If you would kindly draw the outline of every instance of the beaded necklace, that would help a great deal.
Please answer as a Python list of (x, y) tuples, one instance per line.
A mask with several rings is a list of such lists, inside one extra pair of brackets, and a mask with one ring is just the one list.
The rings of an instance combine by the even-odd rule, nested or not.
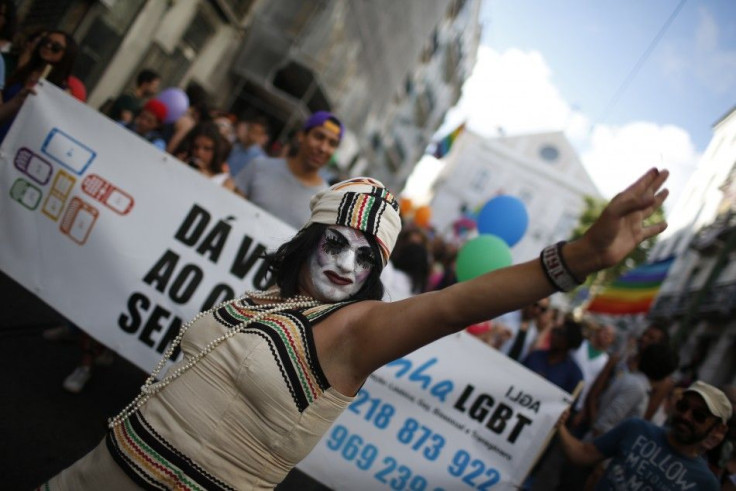
[(203, 358), (223, 342), (238, 333), (243, 331), (246, 327), (274, 313), (294, 309), (314, 307), (322, 303), (313, 298), (299, 295), (284, 299), (277, 290), (266, 292), (246, 292), (239, 300), (250, 298), (265, 300), (273, 300), (278, 302), (266, 304), (257, 304), (253, 307), (263, 309), (248, 320), (244, 321), (217, 338), (211, 341), (199, 352), (184, 364), (173, 371), (156, 383), (156, 380), (175, 350), (179, 346), (186, 331), (200, 318), (234, 301), (228, 300), (217, 305), (207, 311), (201, 312), (183, 326), (145, 382), (136, 398), (130, 403), (116, 416), (108, 420), (108, 428), (113, 429), (138, 410), (154, 395), (159, 392), (184, 373), (193, 367)]

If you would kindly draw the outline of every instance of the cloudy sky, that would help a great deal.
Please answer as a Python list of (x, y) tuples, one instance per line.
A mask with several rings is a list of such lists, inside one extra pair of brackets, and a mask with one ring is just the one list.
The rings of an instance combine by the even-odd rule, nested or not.
[[(509, 135), (564, 129), (603, 196), (610, 197), (650, 166), (667, 167), (672, 171), (670, 209), (710, 140), (712, 125), (736, 105), (736, 0), (601, 0), (594, 2), (583, 0), (484, 0), (481, 16), (483, 34), (475, 68), (464, 87), (460, 102), (448, 114), (438, 137), (465, 121), (473, 132), (495, 137), (500, 127)], [(427, 176), (442, 166), (432, 158), (424, 158), (420, 172), (425, 179), (411, 179), (404, 193), (420, 201)]]

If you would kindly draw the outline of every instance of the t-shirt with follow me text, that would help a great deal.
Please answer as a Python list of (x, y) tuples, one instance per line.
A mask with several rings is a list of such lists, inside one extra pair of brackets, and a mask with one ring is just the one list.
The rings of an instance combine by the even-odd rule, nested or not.
[(598, 483), (596, 490), (646, 491), (665, 490), (718, 491), (719, 486), (716, 478), (709, 469), (705, 460), (699, 457), (693, 458), (678, 453), (667, 441), (667, 430), (640, 419), (632, 418), (624, 421), (608, 432), (595, 439), (593, 443), (602, 454), (612, 459), (605, 474)]

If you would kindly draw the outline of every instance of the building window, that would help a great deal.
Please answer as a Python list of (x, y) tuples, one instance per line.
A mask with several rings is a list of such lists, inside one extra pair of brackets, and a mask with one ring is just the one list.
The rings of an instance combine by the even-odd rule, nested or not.
[(490, 179), (490, 170), (486, 168), (481, 168), (476, 171), (474, 178), (471, 182), (471, 189), (478, 193), (482, 193), (486, 188)]
[(273, 86), (299, 100), (304, 101), (310, 112), (315, 112), (323, 110), (330, 110), (330, 105), (325, 95), (317, 81), (311, 69), (303, 65), (292, 60), (276, 72), (273, 79)]
[(270, 26), (277, 32), (281, 32), (286, 36), (292, 38), (297, 38), (306, 30), (312, 20), (317, 17), (327, 6), (329, 2), (305, 2), (302, 0), (281, 0), (277, 2), (258, 2), (264, 4), (263, 7), (258, 7), (258, 21)]
[(528, 207), (530, 206), (533, 200), (534, 194), (533, 192), (527, 189), (523, 189), (519, 191), (518, 196), (521, 201)]
[(386, 160), (387, 166), (391, 169), (394, 174), (398, 172), (401, 168), (404, 161), (406, 157), (406, 152), (400, 141), (396, 141), (393, 145), (386, 150)]
[(381, 149), (383, 145), (381, 136), (378, 132), (374, 132), (371, 136), (371, 145), (374, 151), (377, 151)]
[(83, 81), (87, 89), (88, 93), (93, 90), (104, 72), (108, 67), (108, 63), (118, 49), (127, 31), (143, 5), (143, 0), (122, 1), (115, 2), (109, 7), (98, 6), (95, 17), (90, 23), (89, 27), (79, 40), (79, 50), (73, 74)]
[(421, 61), (424, 63), (428, 63), (432, 58), (439, 48), (439, 34), (437, 28), (435, 28), (432, 33), (427, 43), (426, 43), (421, 56)]
[(444, 82), (449, 83), (458, 79), (458, 68), (463, 57), (463, 47), (461, 38), (459, 37), (447, 43), (445, 48), (444, 69)]
[(214, 35), (216, 29), (212, 24), (210, 20), (199, 11), (197, 15), (192, 21), (182, 37), (182, 41), (191, 49), (196, 52), (198, 52), (202, 50), (211, 36)]
[(558, 149), (554, 146), (549, 144), (541, 147), (539, 153), (540, 157), (544, 160), (548, 162), (554, 162), (558, 160), (560, 154)]
[(414, 93), (414, 84), (412, 79), (410, 75), (407, 75), (406, 79), (405, 80), (405, 90), (406, 94), (410, 95)]
[(428, 85), (425, 90), (416, 95), (414, 107), (414, 116), (415, 124), (419, 127), (423, 127), (427, 124), (436, 104), (434, 92)]
[(448, 10), (448, 18), (451, 20), (457, 17), (458, 14), (462, 11), (466, 4), (466, 0), (454, 0), (451, 4)]
[[(165, 52), (157, 43), (153, 43), (140, 66), (156, 70), (161, 76), (161, 87), (177, 86), (183, 79), (196, 57), (203, 49), (216, 30), (213, 19), (199, 9), (181, 38), (171, 53)], [(136, 74), (133, 74), (133, 81)]]
[(161, 76), (161, 87), (176, 86), (182, 80), (191, 63), (181, 50), (177, 49), (171, 54), (166, 53), (157, 43), (153, 43), (150, 48), (141, 66), (144, 67), (155, 67), (155, 69)]
[(247, 14), (254, 3), (254, 0), (222, 0), (228, 4), (230, 8), (235, 14), (240, 20)]
[(559, 219), (556, 225), (551, 238), (554, 241), (569, 238), (571, 233), (578, 222), (578, 213), (564, 212), (562, 216)]

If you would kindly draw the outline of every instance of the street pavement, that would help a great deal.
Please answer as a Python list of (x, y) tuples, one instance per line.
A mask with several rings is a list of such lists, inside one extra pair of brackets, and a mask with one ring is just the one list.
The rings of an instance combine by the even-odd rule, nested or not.
[[(46, 328), (58, 326), (63, 319), (57, 312), (5, 275), (0, 272), (0, 293), (3, 299), (0, 315), (0, 392), (2, 399), (0, 406), (0, 490), (31, 490), (75, 461), (98, 444), (105, 434), (107, 418), (112, 417), (136, 396), (147, 374), (118, 355), (109, 366), (96, 367), (92, 378), (80, 394), (70, 394), (62, 388), (63, 379), (76, 367), (81, 355), (81, 348), (76, 341), (50, 342), (41, 337)], [(280, 491), (318, 491), (328, 489), (298, 471), (293, 471), (283, 484), (276, 488)]]

